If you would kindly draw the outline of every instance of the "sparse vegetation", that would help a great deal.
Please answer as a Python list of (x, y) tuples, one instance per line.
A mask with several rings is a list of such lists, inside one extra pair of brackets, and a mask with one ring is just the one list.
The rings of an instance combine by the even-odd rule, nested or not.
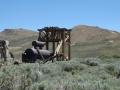
[(118, 77), (119, 72), (120, 68), (119, 67), (120, 60), (118, 57), (117, 59), (113, 58), (109, 59), (107, 58), (103, 59), (95, 58), (78, 58), (80, 59), (75, 59), (68, 61), (57, 61), (56, 63), (48, 62), (46, 64), (34, 63), (28, 63), (24, 64), (16, 65), (11, 64), (14, 62), (10, 61), (6, 62), (5, 64), (0, 67), (0, 90), (119, 90), (120, 88), (120, 84), (119, 86), (120, 81)]
[(97, 57), (101, 59), (111, 58), (113, 58), (109, 55), (102, 54)]
[(120, 56), (115, 54), (111, 55), (101, 54), (98, 56), (97, 57), (101, 59), (112, 58), (120, 58)]
[(115, 54), (113, 54), (112, 57), (115, 58), (120, 58), (120, 56)]

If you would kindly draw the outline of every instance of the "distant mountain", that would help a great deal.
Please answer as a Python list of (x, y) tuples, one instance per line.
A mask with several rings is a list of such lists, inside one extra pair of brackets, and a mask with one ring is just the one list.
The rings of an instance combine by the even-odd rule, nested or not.
[(16, 29), (5, 29), (1, 32), (0, 33), (0, 38), (2, 39), (6, 39), (10, 41), (11, 40), (18, 40), (24, 38), (32, 37), (33, 36), (38, 36), (38, 33), (31, 30), (21, 29), (23, 28), (20, 28)]
[(104, 29), (97, 27), (83, 25), (80, 25), (76, 26), (72, 28), (72, 32), (70, 33), (72, 33), (72, 37), (70, 38), (72, 38), (72, 42), (77, 42), (75, 43), (80, 42), (87, 42), (100, 41), (104, 39), (111, 39), (120, 37), (120, 33), (119, 33), (115, 31)]
[(102, 54), (111, 55), (119, 55), (120, 57), (120, 33), (112, 30), (104, 29), (98, 27), (90, 26), (83, 25), (79, 25), (72, 28), (72, 30), (71, 35), (72, 33), (72, 41), (71, 39), (72, 43), (72, 57), (95, 57)]

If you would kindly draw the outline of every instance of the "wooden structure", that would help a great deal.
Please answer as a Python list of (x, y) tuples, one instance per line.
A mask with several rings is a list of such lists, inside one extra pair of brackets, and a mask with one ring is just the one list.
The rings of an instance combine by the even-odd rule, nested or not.
[[(67, 59), (70, 60), (71, 58), (71, 50), (70, 43), (71, 45), (70, 39), (70, 35), (71, 29), (62, 28), (56, 27), (45, 27), (41, 29), (38, 29), (39, 33), (38, 41), (41, 41), (46, 42), (46, 50), (49, 50), (49, 46), (51, 42), (52, 44), (52, 53), (55, 55), (61, 53), (62, 53), (62, 60), (64, 60), (66, 55), (65, 54), (65, 44), (67, 44), (68, 48), (68, 55)], [(62, 48), (61, 47), (62, 52), (59, 52), (60, 48), (61, 46)]]

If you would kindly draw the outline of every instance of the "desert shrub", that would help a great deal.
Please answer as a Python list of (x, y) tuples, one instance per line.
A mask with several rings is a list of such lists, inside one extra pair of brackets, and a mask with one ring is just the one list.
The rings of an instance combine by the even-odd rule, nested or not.
[(114, 71), (115, 69), (116, 68), (112, 65), (108, 65), (105, 67), (107, 70), (108, 71)]
[(76, 83), (72, 84), (72, 90), (84, 90), (82, 86), (78, 84), (74, 84)]
[(86, 86), (84, 83), (83, 86), (83, 90), (110, 90), (109, 85), (105, 84), (102, 84), (101, 81), (97, 81), (93, 82), (92, 81), (90, 82), (86, 82)]
[(105, 67), (106, 72), (113, 76), (116, 76), (115, 66), (114, 65), (110, 65), (110, 64), (106, 66)]
[(51, 69), (47, 67), (45, 68), (41, 71), (45, 74), (49, 74), (51, 71), (49, 70)]
[(27, 90), (25, 89), (29, 90), (30, 85), (34, 83), (39, 80), (39, 74), (31, 68), (31, 66), (26, 64), (25, 66), (24, 64), (20, 66), (12, 65), (11, 63), (11, 66), (7, 66), (5, 65), (1, 68), (0, 73), (0, 80), (2, 80), (3, 85), (4, 86), (0, 87), (0, 89), (7, 90), (18, 90), (16, 89), (21, 90)]
[(105, 59), (109, 58), (107, 59), (112, 58), (116, 58), (114, 59), (119, 58), (120, 58), (120, 56), (115, 54), (111, 55), (101, 54), (98, 56), (97, 57), (101, 59)]
[(76, 71), (80, 71), (86, 68), (87, 67), (79, 62), (81, 61), (71, 60), (69, 61), (60, 63), (60, 67), (61, 66), (63, 71), (69, 72)]
[(93, 66), (98, 66), (98, 61), (100, 61), (96, 59), (98, 58), (95, 59), (91, 58), (87, 58), (83, 60), (82, 59), (81, 63), (86, 65)]
[(44, 89), (45, 87), (45, 86), (39, 83), (35, 83), (31, 85), (29, 90), (46, 90)]
[(118, 72), (117, 70), (116, 77), (116, 78), (120, 78), (120, 69)]
[(97, 57), (101, 59), (112, 58), (110, 55), (101, 54), (98, 56)]
[(112, 57), (115, 58), (120, 58), (120, 56), (115, 54), (113, 54)]
[(98, 64), (97, 63), (92, 61), (86, 60), (87, 61), (82, 61), (81, 63), (91, 66), (98, 66)]
[[(0, 69), (0, 85), (4, 85), (2, 86), (0, 86), (0, 90), (120, 90), (120, 80), (116, 78), (116, 74), (114, 73), (120, 69), (119, 66), (120, 60), (118, 59), (108, 59), (108, 58), (103, 60), (96, 58), (81, 58), (83, 59), (78, 58), (80, 59), (75, 59), (68, 61), (56, 61), (56, 63), (52, 63), (48, 61), (46, 64), (36, 63), (29, 63), (17, 65), (12, 65), (7, 64), (3, 65)], [(94, 64), (94, 66), (93, 67), (91, 63), (98, 63), (96, 64), (98, 65)]]
[(120, 80), (115, 78), (110, 78), (101, 82), (104, 83), (105, 83), (109, 86), (110, 90), (120, 90)]
[(71, 72), (73, 69), (71, 65), (67, 66), (65, 66), (64, 69), (64, 71)]

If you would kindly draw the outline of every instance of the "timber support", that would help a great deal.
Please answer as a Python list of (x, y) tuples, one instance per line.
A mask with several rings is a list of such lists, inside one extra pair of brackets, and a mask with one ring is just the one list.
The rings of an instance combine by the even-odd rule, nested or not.
[(62, 28), (56, 27), (45, 27), (41, 29), (38, 29), (39, 33), (38, 41), (41, 41), (46, 43), (46, 50), (52, 50), (52, 54), (53, 52), (54, 56), (58, 57), (56, 56), (60, 53), (63, 53), (59, 55), (62, 55), (62, 60), (66, 60), (64, 59), (70, 60), (71, 58), (71, 49), (70, 45), (71, 41), (70, 43), (70, 38), (71, 36), (70, 35), (71, 29)]

